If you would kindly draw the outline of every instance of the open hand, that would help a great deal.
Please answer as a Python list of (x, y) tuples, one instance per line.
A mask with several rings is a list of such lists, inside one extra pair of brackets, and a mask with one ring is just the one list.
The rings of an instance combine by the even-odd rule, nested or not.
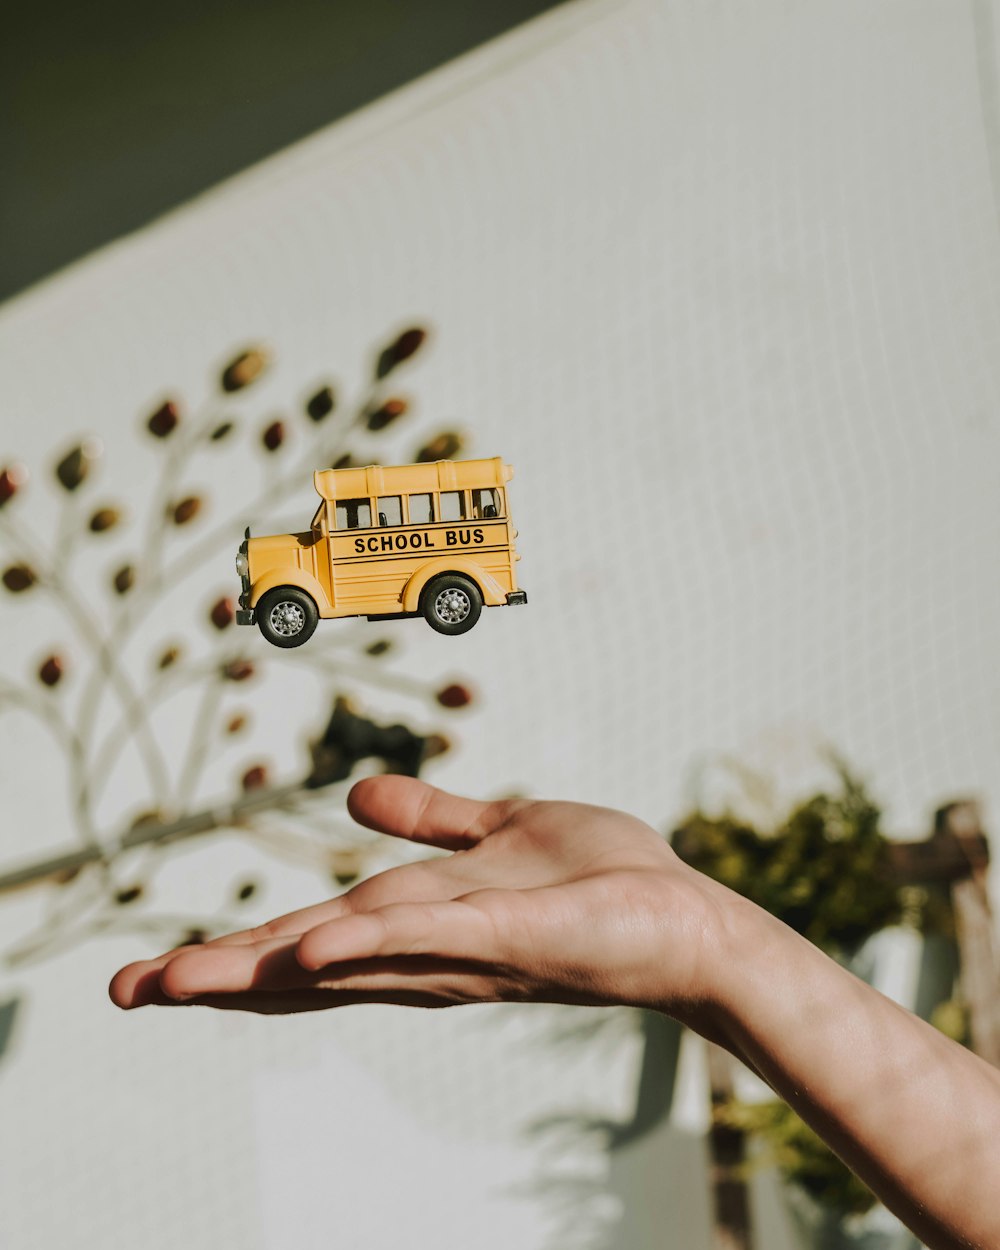
[(348, 797), (349, 811), (359, 823), (388, 834), (448, 849), (452, 855), (394, 868), (363, 882), (341, 896), (245, 931), (123, 967), (110, 984), (111, 999), (122, 1008), (186, 1003), (267, 1013), (285, 1013), (365, 1002), (431, 1006), (502, 1000), (648, 1005), (681, 1013), (709, 996), (720, 897), (735, 897), (682, 864), (662, 839), (641, 821), (614, 811), (572, 803), (518, 801), (480, 802), (451, 795), (414, 779), (386, 775), (357, 783)]

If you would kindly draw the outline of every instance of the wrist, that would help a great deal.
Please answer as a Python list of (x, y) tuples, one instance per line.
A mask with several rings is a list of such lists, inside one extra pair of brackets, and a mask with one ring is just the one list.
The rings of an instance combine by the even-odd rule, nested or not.
[(689, 989), (679, 1002), (661, 1008), (706, 1037), (746, 1060), (746, 1044), (759, 1029), (761, 1013), (769, 1013), (779, 1001), (800, 1000), (814, 979), (822, 980), (827, 969), (836, 975), (843, 971), (807, 940), (753, 902), (710, 879), (694, 873), (699, 905), (697, 928), (701, 938)]
[(733, 971), (745, 961), (747, 951), (757, 949), (768, 915), (740, 895), (677, 860), (669, 848), (663, 848), (670, 857), (664, 869), (648, 879), (655, 889), (647, 900), (650, 912), (656, 917), (656, 938), (647, 948), (646, 984), (649, 989), (649, 1005), (712, 1039), (725, 1020), (738, 1012), (741, 1004), (740, 976)]
[(749, 900), (739, 897), (728, 913), (711, 1015), (714, 1039), (750, 1066), (767, 1075), (766, 1056), (781, 1053), (785, 1048), (808, 1047), (843, 1031), (857, 995), (869, 991), (843, 967), (800, 934)]

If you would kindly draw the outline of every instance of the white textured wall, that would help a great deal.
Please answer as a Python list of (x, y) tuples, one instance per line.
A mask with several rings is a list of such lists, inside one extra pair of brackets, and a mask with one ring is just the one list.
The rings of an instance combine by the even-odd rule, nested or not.
[[(464, 721), (461, 751), (434, 776), (477, 795), (516, 789), (625, 806), (661, 826), (682, 810), (699, 765), (723, 752), (772, 768), (790, 789), (811, 779), (813, 747), (830, 742), (870, 778), (893, 829), (921, 833), (937, 801), (973, 792), (1000, 821), (1000, 585), (994, 571), (1000, 530), (1000, 260), (992, 5), (941, 0), (738, 5), (585, 0), (554, 13), (290, 150), (0, 309), (0, 408), (5, 448), (31, 464), (84, 427), (102, 435), (117, 472), (131, 457), (140, 494), (144, 459), (135, 421), (166, 386), (196, 398), (230, 347), (263, 336), (280, 352), (262, 403), (329, 369), (357, 389), (372, 344), (392, 326), (431, 321), (435, 344), (406, 380), (432, 424), (464, 424), (478, 454), (500, 453), (518, 467), (513, 493), (529, 608), (489, 615), (466, 639), (443, 641), (417, 622), (396, 626), (405, 671), (473, 674), (483, 701)], [(101, 1001), (107, 973), (139, 947), (107, 940), (10, 979), (33, 995), (13, 1051), (0, 1071), (0, 1207), (18, 1245), (250, 1247), (544, 1245), (546, 1201), (515, 1190), (536, 1163), (518, 1128), (541, 1111), (586, 1106), (600, 1116), (627, 1109), (636, 1055), (528, 1046), (544, 1026), (483, 1010), (423, 1017), (381, 1008), (293, 1022), (219, 1020), (194, 1013), (115, 1015)], [(0, 718), (7, 860), (62, 841), (60, 800), (25, 732)], [(704, 1213), (685, 1184), (649, 1195), (660, 1245), (705, 1246)], [(8, 656), (34, 654), (4, 602), (0, 630)], [(268, 902), (308, 902), (309, 880), (294, 876)], [(31, 907), (0, 903), (0, 926), (13, 932)], [(239, 481), (218, 481), (216, 494), (238, 499)], [(224, 875), (232, 842), (208, 857)], [(629, 1244), (652, 1245), (632, 1217)], [(391, 1214), (386, 1195), (412, 1197)]]

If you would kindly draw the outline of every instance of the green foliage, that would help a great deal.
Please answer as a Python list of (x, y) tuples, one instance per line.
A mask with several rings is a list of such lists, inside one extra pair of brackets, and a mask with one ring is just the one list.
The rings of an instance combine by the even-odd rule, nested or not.
[(959, 1043), (968, 1046), (970, 1042), (970, 1022), (968, 1005), (960, 998), (954, 997), (936, 1005), (930, 1014), (930, 1023), (946, 1036)]
[(831, 954), (844, 954), (856, 950), (866, 938), (883, 928), (905, 922), (926, 929), (927, 917), (921, 896), (894, 883), (888, 871), (888, 844), (879, 827), (880, 813), (861, 783), (842, 766), (838, 767), (840, 792), (817, 794), (795, 808), (773, 832), (762, 832), (731, 816), (713, 818), (695, 811), (673, 835), (673, 848), (692, 866), (747, 897)]
[(758, 1137), (766, 1143), (764, 1152), (758, 1159), (758, 1166), (775, 1166), (784, 1178), (801, 1188), (820, 1205), (844, 1215), (863, 1214), (876, 1204), (875, 1196), (786, 1104), (776, 1101), (750, 1105), (733, 1100), (716, 1107), (714, 1114), (719, 1122)]

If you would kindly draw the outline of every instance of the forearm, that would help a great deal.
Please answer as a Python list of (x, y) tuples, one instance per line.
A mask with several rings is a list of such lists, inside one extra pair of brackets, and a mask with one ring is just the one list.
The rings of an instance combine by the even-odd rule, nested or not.
[(805, 1119), (896, 1214), (934, 1250), (973, 1247), (996, 1250), (1000, 1240), (1000, 1073), (849, 973), (783, 925), (749, 905), (740, 905), (731, 935), (713, 1031), (733, 1053), (747, 1061)]

